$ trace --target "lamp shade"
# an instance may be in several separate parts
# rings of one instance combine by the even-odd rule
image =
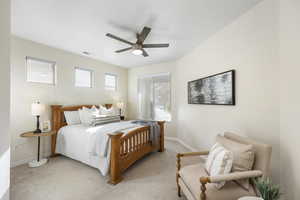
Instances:
[[[31,107],[33,117],[34,116],[39,116],[43,114],[44,110],[44,105],[43,105],[38,102],[37,103],[33,103]]]
[[[117,105],[118,108],[123,109],[124,107],[124,103],[122,102],[118,102]]]

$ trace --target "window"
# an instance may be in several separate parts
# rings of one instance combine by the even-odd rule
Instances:
[[[105,76],[105,89],[107,90],[116,91],[117,89],[117,75],[106,73]]]
[[[158,120],[171,121],[171,96],[170,73],[165,73],[161,74],[141,77],[138,80],[138,98],[139,114],[139,118],[147,120]]]
[[[92,88],[92,80],[93,72],[92,70],[80,68],[76,67],[75,70],[75,87],[83,87]]]
[[[42,83],[51,84],[55,84],[55,69],[56,63],[51,61],[48,61],[40,59],[30,57],[26,57],[27,75],[27,81],[29,82]]]

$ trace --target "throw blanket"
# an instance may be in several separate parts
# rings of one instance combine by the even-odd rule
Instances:
[[[111,146],[109,136],[108,134],[113,134],[116,132],[123,132],[125,136],[129,131],[142,126],[150,126],[150,140],[154,143],[152,144],[158,145],[159,143],[160,131],[160,127],[157,122],[151,121],[142,121],[139,120],[135,121],[129,121],[114,123],[92,127],[87,130],[90,136],[88,140],[89,152],[92,155],[98,157],[104,161],[100,163],[99,168],[102,174],[105,175],[107,174],[109,169],[110,161]]]
[[[137,121],[132,121],[133,124],[137,124],[143,126],[149,126],[150,128],[150,140],[154,143],[152,144],[157,145],[159,144],[160,132],[160,128],[159,124],[155,121],[145,120],[135,120]]]

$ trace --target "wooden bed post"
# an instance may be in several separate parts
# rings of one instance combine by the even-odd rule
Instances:
[[[121,172],[121,164],[120,162],[121,158],[120,154],[121,144],[121,138],[123,134],[122,132],[118,133],[109,135],[111,140],[111,148],[110,167],[110,179],[108,183],[115,185],[122,181]]]
[[[53,129],[56,133],[56,134],[52,135],[51,138],[51,156],[55,156],[55,151],[56,147],[57,131],[61,128],[60,126],[62,119],[61,120],[61,115],[60,110],[62,106],[60,105],[53,105],[51,106],[52,116],[52,131]]]
[[[163,152],[165,151],[164,144],[164,129],[165,121],[158,121],[158,123],[160,127],[160,143],[159,152]]]

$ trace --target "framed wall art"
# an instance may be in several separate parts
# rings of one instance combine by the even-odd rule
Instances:
[[[235,71],[233,70],[228,71],[216,74],[203,78],[188,82],[188,104],[196,104],[219,105],[235,105]]]

